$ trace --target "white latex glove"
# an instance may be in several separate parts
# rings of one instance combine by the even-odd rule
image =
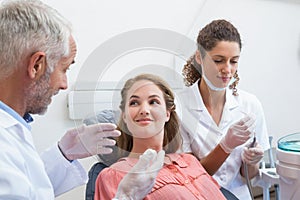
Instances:
[[[69,160],[73,160],[87,157],[98,154],[107,154],[112,152],[112,149],[106,146],[111,146],[115,145],[115,140],[106,137],[117,137],[121,135],[120,131],[116,130],[116,125],[109,123],[103,123],[99,124],[95,124],[87,126],[82,124],[80,127],[72,129],[66,132],[66,133],[61,139],[58,144],[60,149],[65,157]]]
[[[128,199],[136,200],[140,200],[144,198],[152,189],[155,183],[157,174],[163,166],[165,153],[164,150],[159,151],[157,154],[155,150],[147,149],[144,154],[140,156],[139,160],[136,164],[128,173],[122,180],[119,185],[116,195],[114,199],[123,200],[130,200]]]
[[[227,153],[231,153],[235,147],[245,143],[250,138],[252,133],[254,132],[255,124],[255,119],[251,116],[248,115],[237,122],[231,126],[228,130],[226,135],[221,139],[220,144],[223,150]]]
[[[262,147],[256,142],[254,146],[255,147],[249,147],[249,145],[248,145],[244,148],[241,157],[242,155],[242,161],[247,164],[252,165],[254,165],[260,162],[260,161],[263,157],[264,151]]]

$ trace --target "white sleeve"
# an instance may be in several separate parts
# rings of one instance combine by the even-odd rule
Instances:
[[[54,198],[53,189],[45,170],[43,170],[44,165],[38,154],[35,149],[33,144],[28,141],[30,140],[24,140],[19,136],[23,134],[21,129],[17,125],[7,128],[2,128],[0,124],[0,127],[0,174],[0,199],[3,200],[37,200],[44,199],[53,200]]]
[[[0,200],[8,200],[6,199],[14,200],[36,200],[46,198],[50,200],[54,199],[54,195],[50,182],[48,186],[47,177],[45,180],[46,175],[43,170],[39,170],[43,167],[41,160],[31,152],[31,157],[27,157],[21,154],[18,147],[12,145],[8,143],[4,143],[3,137],[0,136],[0,144],[1,148],[0,153]],[[29,174],[34,171],[34,176],[38,177],[37,179],[28,177],[28,173]],[[37,183],[43,186],[37,188]],[[43,187],[43,191],[39,190]],[[34,167],[32,169],[28,167]],[[3,133],[2,131],[0,135]]]
[[[41,156],[45,166],[45,169],[52,184],[54,189],[55,197],[70,190],[76,187],[81,185],[86,184],[88,178],[87,173],[85,170],[77,160],[71,162],[65,159],[65,158],[60,151],[57,144],[54,145],[42,153]]]
[[[261,104],[258,100],[256,111],[256,126],[255,131],[258,143],[262,146],[265,151],[269,149],[270,148],[269,139],[268,133],[267,130],[266,122],[263,109]]]

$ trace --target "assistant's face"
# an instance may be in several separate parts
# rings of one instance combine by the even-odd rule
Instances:
[[[125,110],[122,116],[127,126],[129,131],[137,138],[150,138],[157,135],[163,135],[165,122],[169,120],[170,113],[166,108],[166,103],[162,92],[159,87],[150,81],[144,80],[140,80],[133,84],[133,86],[129,89],[127,94],[126,101]]]
[[[62,58],[54,68],[53,72],[46,71],[44,75],[38,80],[31,85],[28,90],[29,94],[31,100],[28,103],[27,112],[34,114],[42,114],[46,112],[48,106],[51,102],[51,98],[58,93],[62,89],[64,90],[68,88],[67,81],[67,77],[66,73],[70,66],[70,65],[74,63],[74,59],[76,55],[76,50],[77,52],[75,41],[71,36],[70,41],[70,52],[69,56]]]
[[[205,75],[215,87],[222,88],[227,87],[230,82],[231,79],[235,73],[238,67],[238,62],[240,55],[240,51],[239,44],[235,42],[221,41],[217,43],[217,45],[210,51],[208,51],[203,60],[202,68]]]

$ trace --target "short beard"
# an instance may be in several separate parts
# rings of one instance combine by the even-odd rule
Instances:
[[[50,84],[50,77],[51,73],[48,67],[45,75],[42,76],[38,81],[34,82],[27,88],[25,97],[26,99],[27,108],[26,109],[26,113],[37,114],[44,114],[47,110],[47,108],[51,101],[51,97],[53,96],[53,92],[51,91]]]

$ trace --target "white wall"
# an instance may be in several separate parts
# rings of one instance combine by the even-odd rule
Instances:
[[[300,0],[243,0],[212,0],[206,1],[192,0],[188,1],[182,0],[154,0],[150,1],[140,0],[113,0],[109,1],[97,0],[76,1],[58,0],[45,0],[43,1],[54,7],[73,23],[78,47],[78,54],[76,58],[76,63],[69,72],[69,90],[60,92],[54,99],[47,112],[44,116],[34,116],[33,133],[37,148],[40,151],[58,140],[66,130],[81,122],[68,119],[67,98],[68,92],[73,89],[81,67],[90,54],[100,45],[115,35],[138,28],[157,28],[170,30],[186,35],[194,41],[200,28],[212,20],[218,18],[224,18],[230,20],[240,31],[243,41],[243,46],[239,69],[241,79],[240,87],[257,95],[263,104],[270,134],[274,136],[276,141],[279,137],[300,130],[298,112],[299,114],[300,91],[297,87],[300,81],[299,77],[300,73]],[[77,200],[84,199],[84,186],[56,198],[62,200],[72,199]],[[81,160],[87,170],[96,160],[96,158]],[[116,79],[121,74],[117,71],[113,74],[106,74],[106,79]]]

